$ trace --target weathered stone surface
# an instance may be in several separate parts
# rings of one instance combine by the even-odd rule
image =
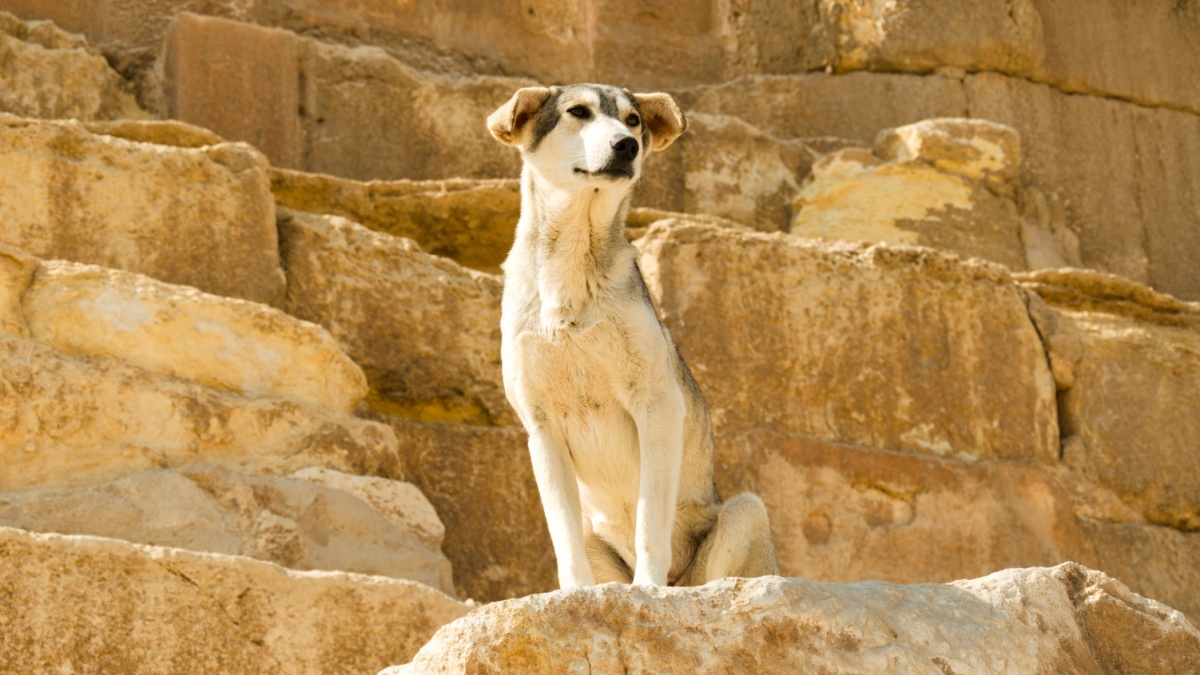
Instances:
[[[319,467],[310,467],[293,473],[290,477],[342,490],[359,498],[369,504],[385,518],[415,536],[422,542],[434,550],[440,550],[445,534],[445,528],[433,507],[416,486],[410,483],[369,476],[358,476]]]
[[[392,663],[409,660],[438,627],[465,614],[471,608],[417,582],[334,572],[295,572],[252,559],[143,546],[90,537],[35,534],[0,527],[0,593],[7,599],[0,607],[0,659],[11,672],[322,672],[371,672]]]
[[[423,181],[378,181],[362,182],[325,175],[275,169],[272,173],[272,189],[279,205],[300,211],[341,216],[377,231],[414,240],[428,253],[450,258],[462,265],[491,273],[497,273],[512,244],[520,207],[520,191],[516,179]]]
[[[1133,593],[1115,579],[1071,562],[1057,567],[1007,570],[979,579],[943,585],[895,586],[880,581],[842,585],[776,577],[722,580],[697,588],[632,587],[614,584],[493,603],[439,630],[409,665],[381,671],[388,674],[505,671],[538,672],[671,672],[675,673],[885,671],[926,672],[1119,672],[1132,667],[1144,673],[1176,673],[1200,660],[1200,634],[1178,611]]]
[[[95,119],[109,119],[121,117],[145,117],[146,113],[139,108],[128,84],[110,67],[101,54],[80,36],[66,33],[47,21],[22,22],[10,13],[0,11],[0,111],[27,117]]]
[[[1047,196],[1065,204],[1066,225],[1079,236],[1082,265],[1123,276],[1185,299],[1200,299],[1200,275],[1195,274],[1195,261],[1200,255],[1200,228],[1195,228],[1195,215],[1200,209],[1200,115],[1164,109],[1155,109],[1097,97],[1065,95],[1051,87],[985,74],[965,78],[971,114],[1016,127],[1023,137],[1022,183],[1040,188]]]
[[[254,400],[143,370],[108,358],[66,356],[31,340],[2,338],[0,346],[0,462],[0,491],[13,492],[42,487],[73,487],[104,482],[135,471],[178,466],[204,461],[260,473],[283,474],[314,465],[352,473],[397,478],[396,437],[388,427],[289,400]]]
[[[250,557],[301,570],[340,570],[416,581],[453,595],[450,563],[435,546],[430,547],[410,523],[390,517],[349,492],[300,480],[237,473],[213,464],[198,464],[171,470],[153,470],[134,473],[104,484],[72,489],[46,489],[0,495],[0,525],[34,531],[98,536],[145,544]],[[433,510],[417,491],[416,496],[429,511]],[[373,478],[382,484],[411,485]],[[317,469],[349,479],[357,477]]]
[[[370,403],[381,411],[429,421],[464,421],[474,423],[512,424],[517,421],[503,393],[499,331],[501,281],[497,277],[461,267],[454,262],[424,253],[413,241],[375,232],[341,217],[288,212],[280,220],[283,257],[289,280],[286,305],[288,313],[326,326],[367,374],[373,393]]]
[[[1093,272],[1051,271],[1024,275],[1023,281],[1057,308],[1040,319],[1060,391],[1058,405],[1065,463],[1096,483],[1111,490],[1150,522],[1191,531],[1200,530],[1200,462],[1196,462],[1200,439],[1200,418],[1196,414],[1196,402],[1200,400],[1200,303],[1184,303],[1119,278]]]
[[[968,179],[982,181],[1000,190],[1010,181],[1019,177],[1021,162],[1020,136],[1015,129],[989,121],[960,118],[938,118],[883,131],[875,139],[874,153],[885,161],[919,160],[947,172],[960,175]]]
[[[443,550],[452,563],[459,597],[490,601],[548,591],[557,587],[557,568],[529,458],[525,433],[518,427],[484,427],[454,424],[424,424],[400,418],[375,416],[393,428],[400,445],[398,478],[415,484],[430,500],[447,529]]]
[[[718,432],[757,427],[827,440],[968,459],[1003,458],[1058,459],[1058,439],[1053,382],[1042,344],[1028,314],[1024,293],[999,267],[921,249],[820,243],[780,234],[759,234],[697,225],[656,226],[639,241],[640,265],[660,313],[709,400]]]
[[[848,149],[828,155],[813,166],[812,175],[795,198],[795,214],[789,231],[798,236],[831,240],[865,241],[870,243],[923,245],[971,257],[980,257],[1019,270],[1026,268],[1026,255],[1022,245],[1020,216],[1014,200],[992,192],[983,183],[914,159],[885,162],[864,149]]]
[[[1200,533],[1179,531],[1173,528],[1137,522],[1112,522],[1081,517],[1080,522],[1092,540],[1096,551],[1097,566],[1111,574],[1137,580],[1129,586],[1146,597],[1154,597],[1186,614],[1194,626],[1200,624],[1200,595],[1195,591],[1200,585],[1200,572],[1194,562],[1200,559]]]
[[[207,294],[185,286],[175,286],[132,273],[62,261],[43,262],[22,295],[21,314],[32,338],[63,353],[109,357],[155,372],[167,374],[252,397],[287,398],[347,413],[368,393],[365,375],[324,329],[264,305]]]
[[[769,231],[787,229],[792,215],[792,201],[802,179],[808,172],[815,153],[802,140],[781,141],[758,130],[735,117],[694,114],[688,116],[689,128],[666,152],[652,156],[644,166],[642,183],[638,187],[636,203],[679,212],[712,214],[761,230]]]
[[[183,12],[171,26],[166,48],[166,103],[168,115],[211,128],[223,137],[254,143],[278,166],[363,179],[483,177],[514,176],[520,172],[516,152],[499,144],[483,132],[482,121],[517,89],[531,80],[489,76],[461,78],[414,70],[379,48],[350,48],[300,37],[293,33]],[[261,109],[257,115],[246,116],[247,96]]]
[[[285,282],[279,262],[274,210],[265,158],[244,144],[221,144],[188,149],[136,142],[92,132],[78,122],[38,122],[0,114],[0,241],[42,258],[59,258],[137,272],[172,283],[190,285],[212,293],[270,303],[282,297]]]

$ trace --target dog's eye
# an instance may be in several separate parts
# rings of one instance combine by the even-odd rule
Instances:
[[[640,123],[639,117],[635,114],[630,114],[626,119],[626,124],[630,127],[637,127]]]
[[[582,105],[577,105],[567,110],[568,113],[577,118],[581,119],[585,119],[589,118],[591,114],[589,109]]]

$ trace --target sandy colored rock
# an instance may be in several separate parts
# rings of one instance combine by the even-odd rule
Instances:
[[[16,249],[0,244],[0,335],[27,337],[29,332],[21,305],[22,295],[31,284],[39,266],[39,260]]]
[[[284,474],[315,465],[351,473],[397,478],[396,440],[391,428],[290,400],[254,400],[141,369],[108,358],[67,356],[31,340],[4,338],[0,340],[0,371],[3,375],[0,410],[0,491],[13,492],[43,487],[75,487],[108,481],[132,472],[185,465],[203,461],[259,473]]]
[[[1198,585],[1195,561],[1200,559],[1200,533],[1182,531],[1172,528],[1137,522],[1110,522],[1098,519],[1082,518],[1081,523],[1094,543],[1098,566],[1112,574],[1138,580],[1136,584],[1130,582],[1130,587],[1147,597],[1155,597],[1186,614],[1194,626],[1200,623],[1200,595],[1196,591]]]
[[[1016,270],[1026,269],[1026,257],[1021,238],[1021,220],[1014,200],[991,192],[983,183],[912,158],[883,163],[880,158],[863,149],[848,149],[828,155],[813,166],[811,176],[796,196],[790,232],[802,237],[899,245],[905,244],[920,245],[997,262]]]
[[[556,564],[528,454],[526,434],[518,427],[484,427],[446,423],[429,424],[375,415],[392,427],[399,442],[399,479],[415,484],[433,505],[447,530],[442,550],[452,562],[458,597],[491,601],[553,590],[558,584]]]
[[[264,305],[206,294],[193,288],[162,283],[141,275],[64,261],[43,262],[22,297],[21,310],[32,338],[63,353],[110,357],[135,366],[255,398],[288,398],[348,413],[368,393],[365,376],[324,329]]]
[[[71,671],[140,673],[237,672],[369,672],[411,658],[438,627],[465,614],[471,608],[417,582],[334,572],[297,572],[245,558],[136,545],[91,537],[32,534],[0,527],[0,591],[7,600],[0,608],[0,658],[11,672]]]
[[[433,507],[416,486],[409,483],[370,476],[358,476],[319,467],[310,467],[293,473],[290,478],[312,482],[347,492],[370,504],[377,512],[397,526],[411,533],[432,549],[440,550],[445,534],[445,528]],[[450,594],[453,589],[443,589]]]
[[[1058,271],[1024,276],[1026,283],[1049,300],[1055,313],[1041,321],[1052,361],[1058,363],[1059,414],[1063,437],[1063,462],[1113,492],[1150,522],[1190,531],[1200,531],[1200,466],[1196,461],[1196,449],[1200,447],[1200,420],[1195,413],[1200,398],[1200,304],[1181,302],[1118,278],[1093,272]]]
[[[373,392],[370,402],[378,410],[429,421],[460,421],[490,424],[516,424],[515,416],[504,395],[501,375],[499,327],[501,282],[497,277],[464,268],[449,260],[424,253],[413,241],[376,232],[340,217],[284,212],[279,223],[289,285],[286,304],[289,313],[327,327],[365,372]]]
[[[243,144],[221,144],[196,148],[180,148],[136,142],[94,133],[78,122],[39,122],[0,115],[0,219],[5,223],[0,240],[41,258],[64,259],[127,270],[221,295],[270,303],[282,297],[285,281],[279,264],[277,235],[265,157]]]
[[[491,273],[498,273],[512,243],[520,208],[519,184],[516,179],[421,181],[357,181],[325,175],[274,169],[272,173],[272,188],[278,205],[300,211],[341,216],[377,231],[414,240],[428,253],[452,259],[462,265]]]
[[[171,470],[153,470],[134,473],[104,484],[72,489],[46,489],[0,495],[0,525],[32,531],[99,536],[137,543],[256,558],[298,570],[338,570],[417,581],[449,595],[454,593],[449,560],[420,536],[412,523],[397,520],[394,512],[387,515],[352,493],[302,480],[239,473],[214,465],[198,464]],[[425,509],[433,510],[416,492]],[[398,485],[404,483],[373,479]]]
[[[1144,673],[1175,673],[1200,659],[1200,634],[1180,613],[1156,601],[1137,596],[1115,579],[1071,562],[1057,567],[1007,570],[983,578],[943,585],[896,586],[879,581],[842,585],[776,577],[720,580],[698,588],[645,588],[614,584],[493,603],[441,629],[409,665],[381,671],[388,674],[481,672],[495,670],[530,672],[670,672],[675,673],[884,671],[927,672],[1113,672],[1134,666]]]
[[[98,50],[90,46],[82,36],[67,33],[48,21],[22,22],[10,13],[0,11],[0,111],[26,117],[53,118],[104,119],[148,116],[139,107],[128,84],[112,69]]]
[[[919,160],[944,171],[999,187],[1020,176],[1021,160],[1020,138],[1015,129],[989,121],[963,118],[938,118],[883,131],[875,139],[874,153],[885,161]]]
[[[1200,228],[1196,228],[1194,214],[1200,210],[1200,117],[1195,114],[1162,108],[1152,108],[1100,97],[1067,95],[1049,86],[982,73],[965,78],[971,114],[1015,127],[1022,135],[1022,184],[1039,188],[1049,199],[1063,204],[1065,225],[1078,236],[1082,266],[1117,274],[1187,300],[1200,299],[1200,275],[1195,274],[1195,261],[1200,255]]]
[[[1002,268],[922,249],[821,243],[781,234],[760,234],[687,224],[655,227],[639,241],[640,265],[659,312],[704,391],[718,432],[758,427],[821,439],[966,459],[1059,457],[1053,381],[1041,341],[1028,314],[1023,291],[1009,280]]]

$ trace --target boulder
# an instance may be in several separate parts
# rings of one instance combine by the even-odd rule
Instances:
[[[1200,418],[1196,414],[1196,401],[1200,400],[1200,303],[1180,301],[1119,277],[1085,270],[1052,270],[1022,275],[1022,282],[1040,294],[1052,307],[1038,314],[1058,386],[1058,409],[1063,438],[1063,461],[1076,471],[1113,492],[1149,522],[1193,532],[1200,531],[1200,468],[1195,455],[1200,445]]]
[[[1001,268],[979,261],[966,261],[927,249],[816,242],[781,234],[763,234],[685,223],[655,226],[639,242],[641,266],[656,307],[708,398],[717,432],[759,427],[825,440],[964,459],[1019,458],[1058,460],[1058,435],[1053,381],[1042,344],[1028,313],[1025,294]]]
[[[518,180],[469,180],[459,179],[436,181],[357,181],[325,175],[276,169],[272,171],[272,188],[278,205],[299,211],[341,216],[377,231],[414,240],[426,251],[434,255],[450,258],[464,266],[491,273],[497,273],[512,244],[520,209],[520,193]]]
[[[415,242],[373,231],[340,217],[287,212],[279,219],[284,261],[289,281],[286,303],[288,313],[326,326],[367,374],[373,393],[369,403],[381,411],[428,421],[459,421],[488,424],[515,424],[516,419],[503,393],[499,330],[501,281],[495,276],[463,268],[452,261],[422,252]]]
[[[49,21],[23,22],[7,12],[0,11],[0,111],[24,117],[98,119],[148,116],[137,104],[128,84],[106,61],[101,53],[80,36],[63,31]]]
[[[983,578],[940,585],[897,586],[877,581],[842,585],[776,577],[720,580],[694,588],[636,587],[614,584],[552,593],[490,604],[440,629],[407,666],[385,669],[386,674],[486,672],[646,672],[671,673],[784,672],[1111,672],[1178,673],[1200,661],[1200,634],[1178,611],[1133,593],[1116,579],[1070,562],[1057,567],[1006,570]]]
[[[325,329],[257,303],[207,294],[185,286],[175,286],[132,273],[62,261],[41,262],[30,284],[22,292],[21,313],[33,339],[66,354],[110,357],[138,367],[255,398],[290,398],[312,405],[349,413],[367,393],[366,378]]]
[[[527,437],[519,427],[486,427],[447,423],[427,424],[401,418],[371,415],[391,427],[399,443],[398,478],[416,485],[432,504],[446,527],[446,538],[442,549],[451,561],[459,597],[493,601],[552,590],[558,587],[557,567],[527,449]]]
[[[0,371],[4,378],[0,401],[0,492],[14,492],[43,487],[75,487],[105,482],[136,471],[208,462],[257,473],[284,474],[312,466],[321,466],[351,473],[398,478],[396,438],[388,427],[289,399],[253,399],[139,368],[106,357],[65,355],[30,339],[0,338]]]
[[[138,545],[94,537],[36,534],[0,527],[0,626],[0,659],[11,672],[202,672],[372,672],[389,664],[409,660],[440,626],[469,612],[470,607],[420,583],[340,572],[298,572],[246,558]]]
[[[38,122],[0,114],[0,219],[6,224],[0,231],[0,243],[18,247],[35,256],[96,264],[144,274],[171,283],[193,286],[210,293],[268,303],[281,298],[286,285],[280,265],[273,203],[265,158],[247,145],[224,143],[191,148],[170,147],[96,133],[79,122]],[[128,137],[137,123],[124,122],[120,135]]]
[[[136,472],[106,483],[77,488],[44,489],[0,495],[0,526],[36,531],[98,536],[145,544],[256,558],[299,570],[336,570],[414,580],[453,596],[450,562],[439,552],[440,540],[431,542],[419,533],[418,524],[397,518],[398,511],[384,512],[350,492],[300,479],[275,477],[238,473],[212,464]],[[418,510],[432,512],[432,508],[412,485],[383,479],[354,477],[325,469],[308,469],[322,475],[374,481],[378,491],[385,484],[409,487],[407,497]]]

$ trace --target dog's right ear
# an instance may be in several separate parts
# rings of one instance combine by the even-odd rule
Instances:
[[[489,130],[496,139],[508,145],[521,145],[522,131],[550,96],[551,89],[543,87],[520,88],[510,100],[490,115],[487,120]]]

